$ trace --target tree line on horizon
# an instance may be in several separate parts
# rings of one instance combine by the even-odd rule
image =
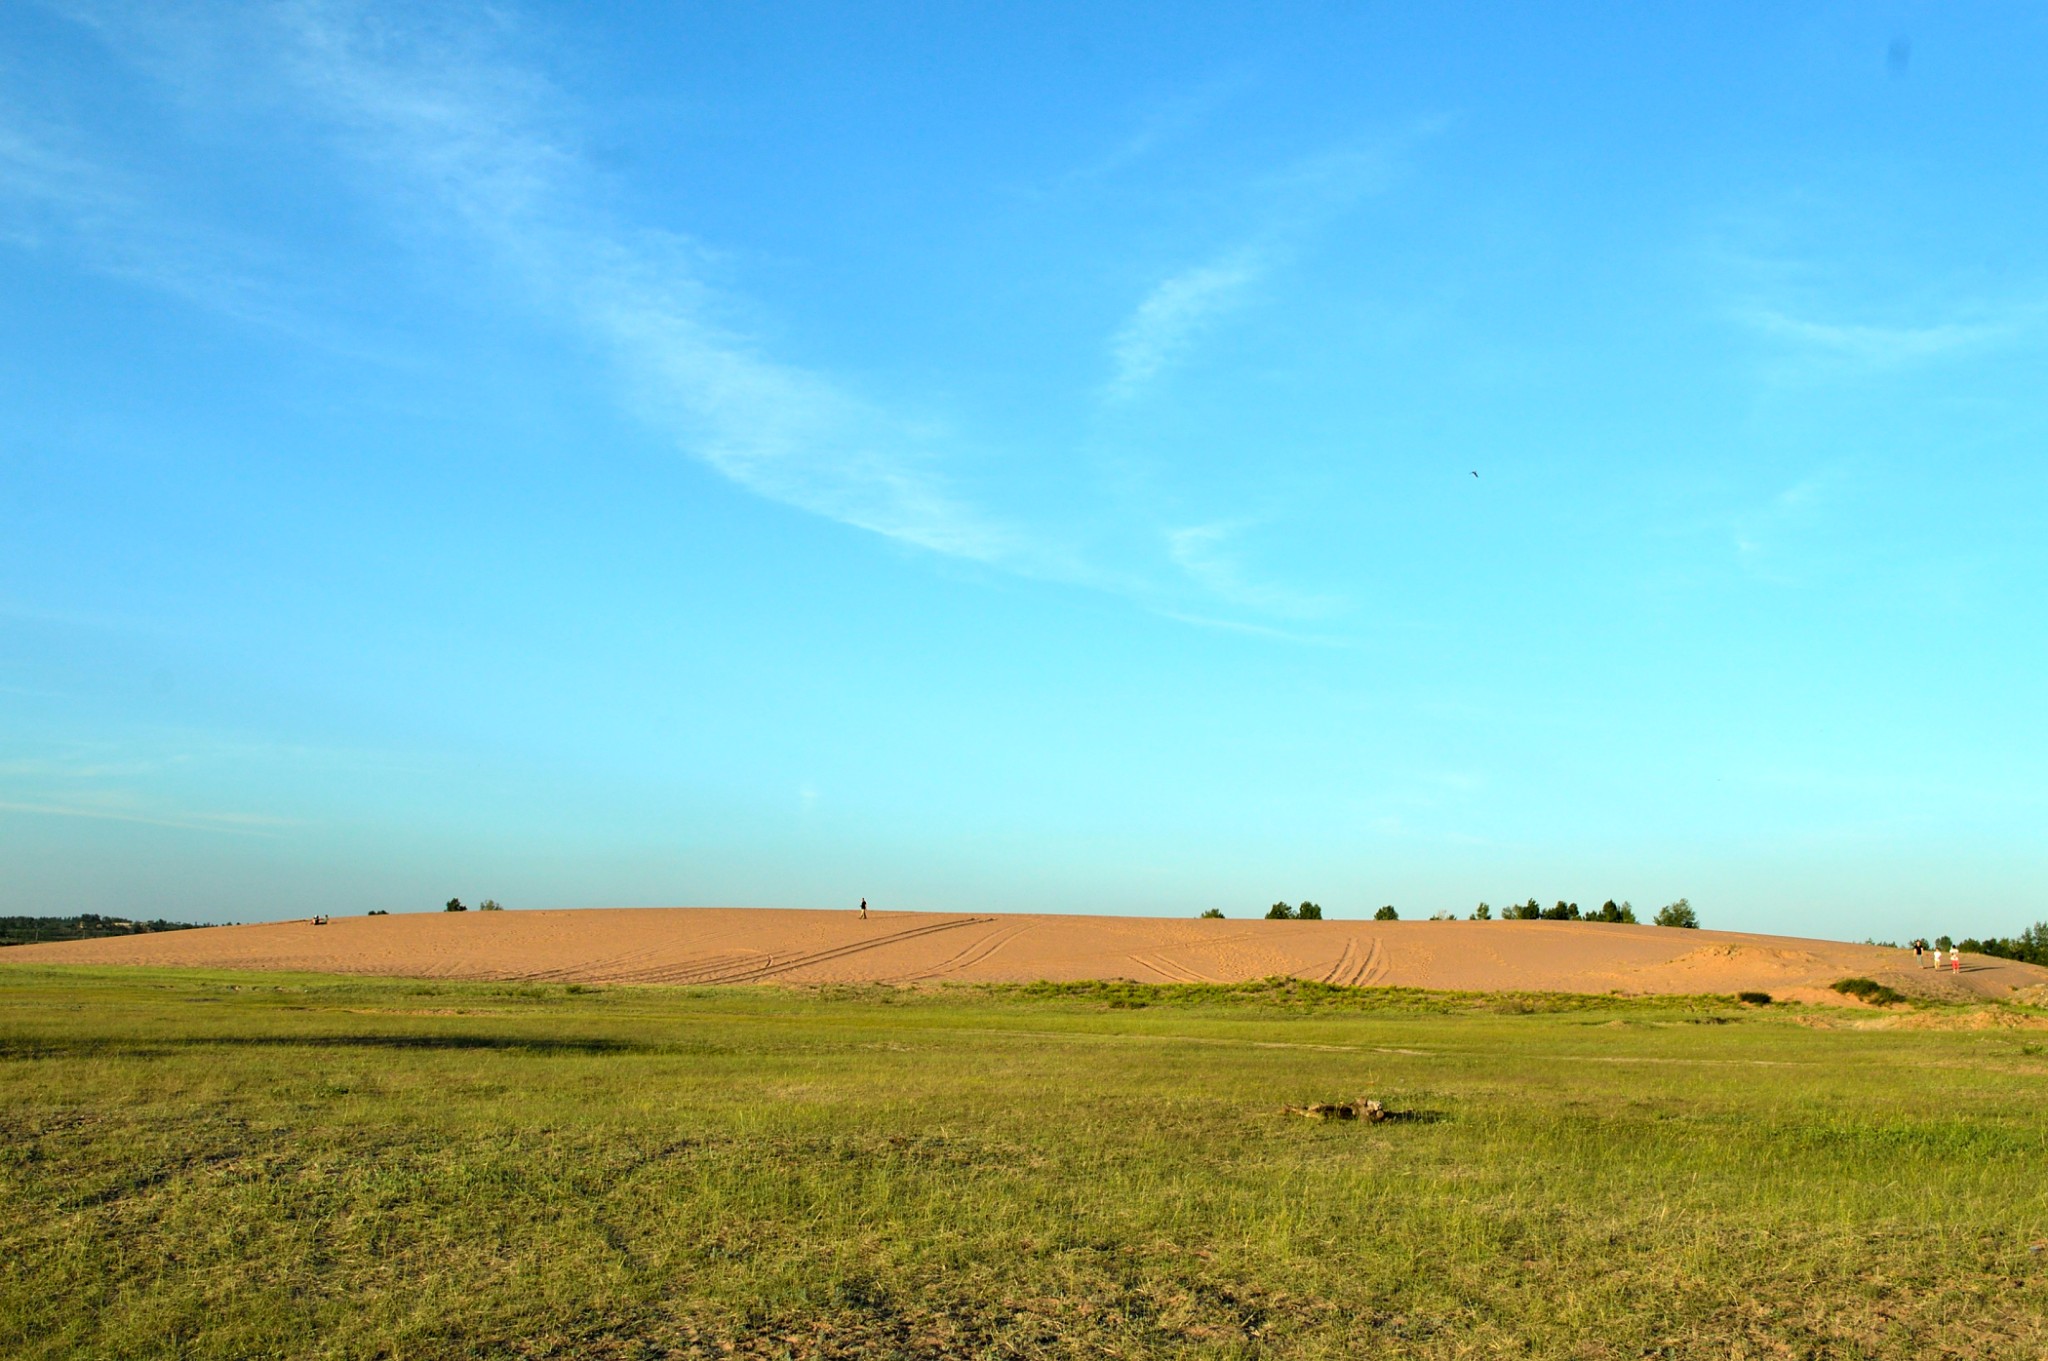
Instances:
[[[1966,938],[1956,944],[1956,948],[1967,953],[1974,953],[2027,963],[2048,966],[2048,920],[2022,930],[2017,937],[1984,939]]]
[[[90,913],[72,916],[54,917],[16,916],[0,917],[0,946],[55,941],[69,941],[190,929],[211,925],[207,923],[179,922],[160,919],[134,920]]]
[[[1561,900],[1544,909],[1533,896],[1524,902],[1501,908],[1499,920],[1548,920],[1638,924],[1638,919],[1630,902],[1607,900],[1599,908],[1582,911],[1578,904]],[[1699,927],[1698,914],[1685,897],[1659,908],[1652,921],[1654,925],[1694,930]],[[1323,920],[1321,905],[1305,900],[1298,904],[1276,901],[1264,914],[1267,920]],[[2029,941],[2039,934],[2039,948],[2048,954],[2048,923],[2023,934],[2022,941]],[[1475,921],[1494,920],[1494,912],[1490,905],[1481,901],[1467,919]],[[1372,915],[1375,921],[1400,920],[1398,910],[1390,904],[1381,907]],[[1212,907],[1198,914],[1207,920],[1224,918],[1223,910]],[[1457,920],[1454,913],[1436,913],[1429,920]],[[1990,942],[1996,944],[2019,946],[2020,942]],[[1984,953],[1997,953],[1987,948]]]

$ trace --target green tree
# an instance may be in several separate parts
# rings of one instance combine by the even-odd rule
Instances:
[[[1685,897],[1658,910],[1654,923],[1661,926],[1693,929],[1697,929],[1699,925],[1697,914]]]
[[[468,910],[466,906],[461,902],[459,898],[451,898],[446,904],[444,910],[448,912],[464,912]]]
[[[1283,901],[1274,903],[1265,914],[1268,920],[1289,920],[1294,918],[1294,911],[1292,906]]]
[[[2048,965],[2048,922],[2039,922],[2012,938],[1964,939],[1958,944],[1963,951],[2035,964]]]
[[[1222,919],[1225,915],[1219,908],[1211,907],[1202,911],[1199,916],[1204,919]]]
[[[1502,911],[1502,920],[1536,920],[1541,918],[1542,911],[1535,898],[1532,897],[1523,903],[1510,905]]]
[[[487,899],[479,904],[478,910],[485,912],[497,912],[505,910],[495,899]]]
[[[1323,912],[1319,904],[1305,900],[1296,907],[1296,918],[1302,920],[1322,920]]]
[[[1491,919],[1492,911],[1489,905],[1482,901],[1476,907],[1472,913],[1470,919],[1476,921],[1486,921]]]
[[[1394,921],[1399,919],[1399,915],[1396,909],[1391,905],[1384,905],[1374,913],[1374,921]]]

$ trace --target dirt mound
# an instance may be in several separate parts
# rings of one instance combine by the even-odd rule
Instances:
[[[1844,976],[1870,977],[1905,992],[1961,1001],[2012,998],[2021,988],[2048,987],[2048,969],[1994,959],[1968,959],[1960,975],[1913,969],[1910,954],[1885,947],[1622,924],[1567,922],[1288,921],[955,913],[858,913],[776,909],[672,908],[333,917],[317,928],[306,920],[5,948],[0,962],[116,964],[586,983],[795,984],[1076,981],[1121,978],[1153,983],[1241,982],[1284,975],[1342,985],[1635,994],[1768,992],[1777,998],[1848,1001],[1826,989]]]

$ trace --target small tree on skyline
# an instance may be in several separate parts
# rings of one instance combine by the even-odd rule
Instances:
[[[1323,916],[1322,909],[1319,904],[1305,900],[1296,907],[1295,916],[1297,920],[1321,920]]]
[[[1374,913],[1374,921],[1392,921],[1400,919],[1396,909],[1391,905],[1384,905]]]
[[[1268,920],[1290,920],[1294,918],[1294,911],[1291,905],[1283,901],[1274,903],[1265,914]]]
[[[1220,908],[1211,907],[1202,911],[1199,915],[1201,919],[1222,919],[1225,915]]]
[[[1697,929],[1699,925],[1697,914],[1685,897],[1658,910],[1654,923],[1661,926],[1690,929]]]
[[[1492,911],[1488,903],[1482,901],[1476,906],[1471,915],[1470,919],[1476,921],[1486,921],[1491,919]]]
[[[449,912],[464,912],[468,910],[459,898],[451,898],[445,905],[444,911]]]

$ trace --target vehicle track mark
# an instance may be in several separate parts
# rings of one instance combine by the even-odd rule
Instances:
[[[1378,985],[1386,976],[1389,966],[1386,954],[1379,937],[1373,936],[1365,958],[1352,985],[1361,987]]]
[[[699,981],[725,983],[757,981],[780,974],[949,930],[993,922],[993,917],[965,917],[947,921],[926,924],[871,939],[785,958],[779,961],[772,959],[760,965],[738,969]]]
[[[984,961],[1031,927],[1029,922],[1001,927],[974,941],[946,960],[928,969],[880,980],[889,983],[922,981],[960,972]]]

